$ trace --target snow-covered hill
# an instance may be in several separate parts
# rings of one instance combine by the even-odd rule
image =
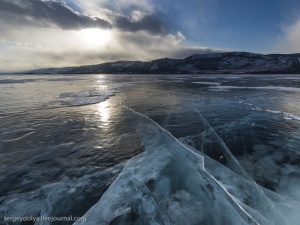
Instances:
[[[243,52],[228,52],[226,53],[200,54],[193,55],[183,59],[173,59],[165,58],[154,60],[149,62],[133,61],[123,61],[111,62],[95,65],[82,66],[76,67],[54,68],[27,71],[24,73],[43,74],[79,74],[102,73],[108,73],[112,74],[119,73],[158,74],[168,73],[166,74],[178,73],[258,73],[300,73],[300,54],[276,54],[266,55]]]

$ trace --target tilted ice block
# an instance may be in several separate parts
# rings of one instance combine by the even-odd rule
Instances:
[[[144,143],[146,151],[130,160],[125,167],[121,174],[102,197],[99,202],[95,205],[85,214],[87,222],[77,222],[76,225],[83,224],[181,224],[234,224],[259,224],[250,214],[246,212],[218,181],[213,178],[204,168],[203,157],[196,153],[188,149],[165,131],[158,129],[155,125],[147,124],[144,136],[148,137]],[[149,218],[144,221],[143,218]]]

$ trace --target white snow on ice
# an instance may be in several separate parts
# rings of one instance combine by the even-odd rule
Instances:
[[[296,120],[300,121],[300,116],[290,113],[288,113],[284,112],[283,115],[284,113],[284,118],[288,120]]]
[[[197,84],[210,85],[220,85],[223,83],[213,82],[202,82],[198,81],[200,82],[193,82],[191,83]]]
[[[266,90],[272,90],[283,91],[296,92],[300,92],[300,88],[293,87],[289,87],[273,86],[256,87],[251,87],[235,86],[211,86],[210,89],[219,89],[223,90],[234,89],[249,89]]]
[[[238,103],[248,105],[253,107],[250,109],[257,111],[263,111],[274,114],[280,114],[282,115],[284,119],[289,120],[296,120],[300,121],[300,116],[289,112],[284,112],[277,110],[263,109],[252,104],[250,103],[240,102]]]

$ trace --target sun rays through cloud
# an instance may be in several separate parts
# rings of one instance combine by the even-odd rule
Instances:
[[[79,37],[82,39],[83,43],[87,45],[87,47],[101,47],[106,45],[109,44],[110,41],[112,37],[112,35],[111,31],[107,30],[97,29],[91,28],[93,29],[84,29],[78,32]]]

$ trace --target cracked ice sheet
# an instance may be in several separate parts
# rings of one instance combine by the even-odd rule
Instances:
[[[201,156],[196,150],[192,150],[183,145],[169,133],[146,117],[144,122],[137,125],[144,127],[144,140],[145,152],[131,159],[119,176],[102,197],[85,215],[87,220],[84,224],[188,224],[204,224],[217,225],[221,224],[240,225],[246,224],[277,225],[294,225],[298,218],[299,210],[299,203],[272,193],[267,196],[263,188],[259,186],[252,180],[240,176],[213,160],[205,156]],[[77,221],[76,225],[82,224]]]

